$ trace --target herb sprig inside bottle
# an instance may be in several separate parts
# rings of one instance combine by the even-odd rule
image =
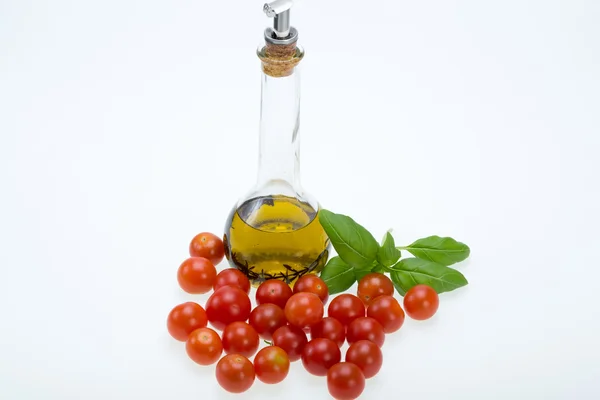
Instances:
[[[469,283],[462,273],[449,266],[469,258],[470,250],[468,246],[449,237],[431,236],[417,240],[408,246],[397,246],[391,233],[386,233],[380,245],[370,232],[351,218],[347,216],[322,209],[319,213],[319,220],[339,256],[330,259],[321,272],[321,277],[327,284],[331,294],[345,291],[369,272],[377,272],[388,273],[398,293],[403,296],[409,289],[419,284],[425,284],[433,288],[438,294],[454,290]],[[401,259],[403,250],[415,256]]]

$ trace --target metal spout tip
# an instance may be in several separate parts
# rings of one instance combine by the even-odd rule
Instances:
[[[265,3],[263,7],[263,10],[266,15],[271,18],[272,16],[273,18],[276,14],[275,10],[267,3]]]

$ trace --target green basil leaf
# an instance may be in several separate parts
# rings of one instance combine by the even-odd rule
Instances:
[[[320,275],[321,279],[323,279],[327,285],[330,294],[334,294],[346,291],[348,289],[353,285],[356,280],[354,269],[345,263],[340,257],[337,256],[330,259],[324,267]]]
[[[372,269],[370,268],[362,268],[360,269],[354,268],[354,272],[356,280],[359,281],[366,275],[372,272]]]
[[[387,234],[391,234],[392,233],[392,229],[390,228],[386,233],[382,239],[380,243],[380,246],[383,246],[385,242],[385,241],[387,238]]]
[[[425,284],[431,287],[438,293],[448,292],[468,284],[466,278],[458,271],[452,268],[430,261],[417,258],[408,258],[400,261],[391,267],[394,271],[390,274],[393,284],[400,295],[404,296],[407,291],[418,284]]]
[[[347,216],[333,213],[324,209],[319,212],[319,221],[327,234],[333,246],[342,260],[352,267],[361,268],[371,266],[373,262],[376,258],[379,246],[374,237],[363,227]]]
[[[416,241],[410,245],[402,248],[408,251],[415,256],[422,259],[427,260],[447,266],[465,260],[470,254],[470,250],[468,246],[449,237],[430,236]]]
[[[389,267],[395,264],[399,259],[402,253],[395,246],[395,242],[393,237],[389,231],[388,231],[385,236],[382,244],[378,251],[377,256],[377,260],[381,265]]]

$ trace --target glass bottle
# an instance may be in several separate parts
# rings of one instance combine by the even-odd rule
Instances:
[[[265,5],[264,10],[269,17],[274,17],[274,27],[265,29],[265,44],[260,46],[257,53],[262,63],[262,77],[259,160],[257,181],[253,189],[234,206],[226,222],[224,241],[227,259],[231,265],[246,274],[254,285],[269,279],[280,279],[290,284],[303,274],[320,271],[328,259],[329,240],[318,220],[319,203],[301,187],[299,172],[299,135],[300,77],[297,66],[304,56],[303,49],[296,45],[298,35],[297,30],[289,25],[290,0],[279,0]]]

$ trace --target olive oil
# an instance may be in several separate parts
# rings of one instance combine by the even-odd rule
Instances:
[[[320,271],[327,261],[329,240],[317,217],[318,212],[311,205],[296,198],[282,195],[256,197],[248,200],[232,211],[226,224],[224,240],[227,258],[232,266],[238,268],[247,275],[255,285],[267,279],[280,279],[290,283],[306,273]]]

